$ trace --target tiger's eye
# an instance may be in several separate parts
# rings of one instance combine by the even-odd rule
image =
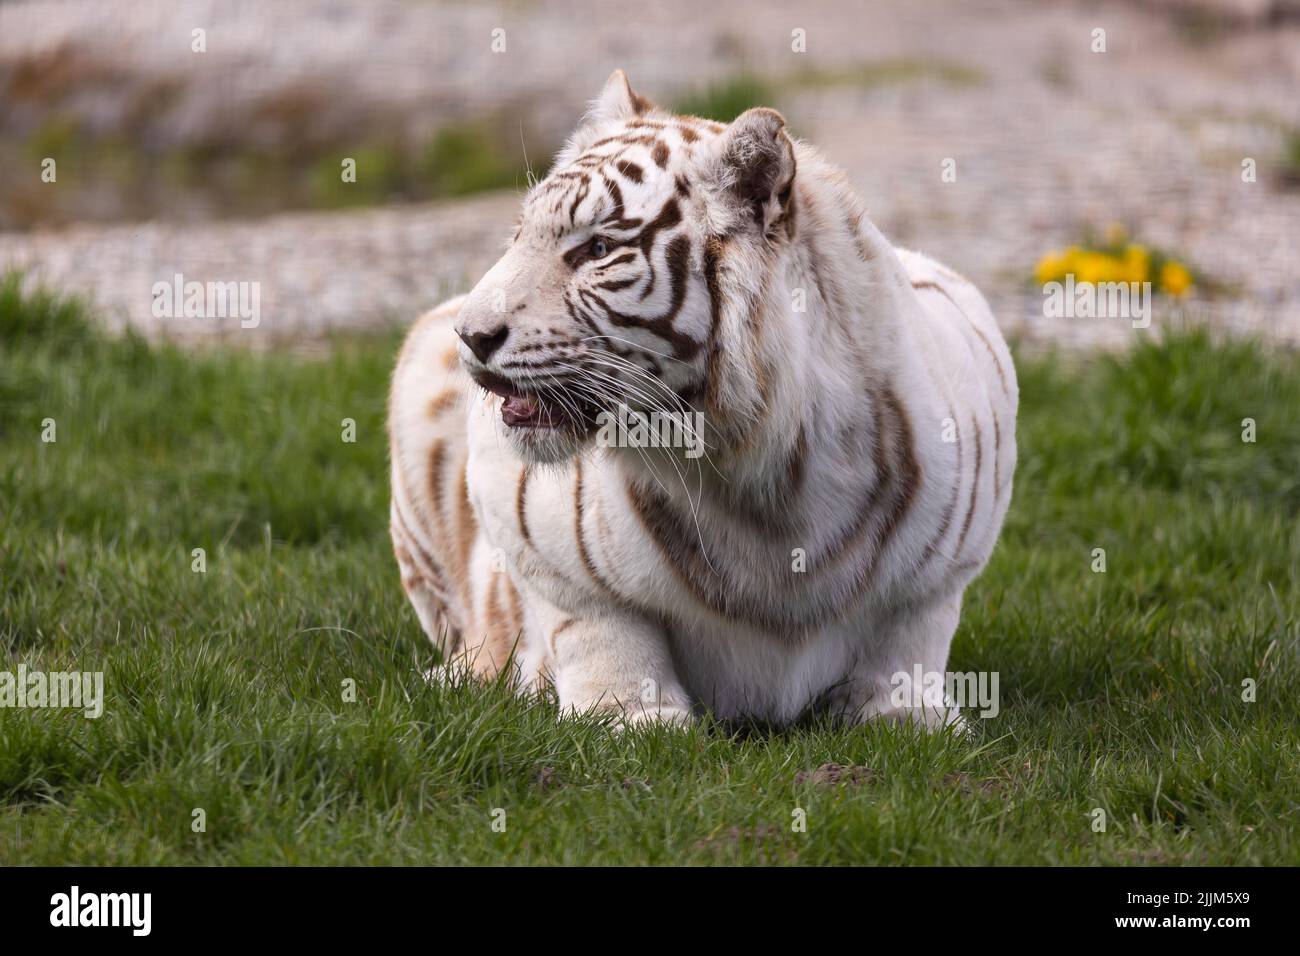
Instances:
[[[591,250],[593,257],[598,259],[605,257],[608,253],[608,248],[604,239],[600,238],[593,239]]]

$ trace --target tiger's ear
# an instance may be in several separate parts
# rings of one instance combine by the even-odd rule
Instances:
[[[611,74],[597,98],[591,101],[582,119],[555,158],[555,168],[563,167],[582,153],[594,141],[604,136],[603,128],[608,122],[625,120],[648,113],[655,108],[652,103],[632,90],[624,72],[620,69]]]
[[[623,70],[617,69],[608,78],[600,94],[591,104],[586,116],[586,124],[625,120],[647,113],[653,109],[653,103],[633,91]]]
[[[721,194],[736,205],[735,211],[755,224],[762,233],[784,212],[790,200],[796,169],[793,143],[785,131],[785,121],[780,112],[762,107],[748,110],[734,120],[720,138],[714,160],[713,178]]]

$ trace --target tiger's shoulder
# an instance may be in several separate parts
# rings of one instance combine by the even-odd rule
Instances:
[[[979,364],[988,368],[996,377],[999,390],[1013,408],[1017,403],[1018,391],[1013,359],[999,324],[987,300],[974,283],[951,268],[920,252],[895,247],[895,252],[903,266],[911,286],[931,317],[937,322],[951,326],[973,339],[974,350],[980,358]]]

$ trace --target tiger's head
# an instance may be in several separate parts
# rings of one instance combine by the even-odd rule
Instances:
[[[631,89],[622,71],[615,71],[558,157],[551,172],[526,194],[518,227],[505,253],[463,301],[456,324],[462,362],[478,385],[500,399],[500,427],[525,460],[558,463],[574,454],[593,438],[601,412],[614,412],[621,404],[638,411],[685,411],[693,401],[726,394],[715,379],[724,374],[718,357],[743,346],[720,320],[725,283],[718,281],[719,259],[724,248],[730,261],[761,266],[792,231],[793,146],[778,112],[762,108],[749,110],[727,125],[661,111]]]

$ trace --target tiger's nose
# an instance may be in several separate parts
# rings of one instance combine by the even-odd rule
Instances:
[[[509,334],[509,327],[504,324],[496,328],[488,331],[477,331],[473,332],[457,331],[460,337],[480,362],[486,363],[490,358],[505,342]]]

